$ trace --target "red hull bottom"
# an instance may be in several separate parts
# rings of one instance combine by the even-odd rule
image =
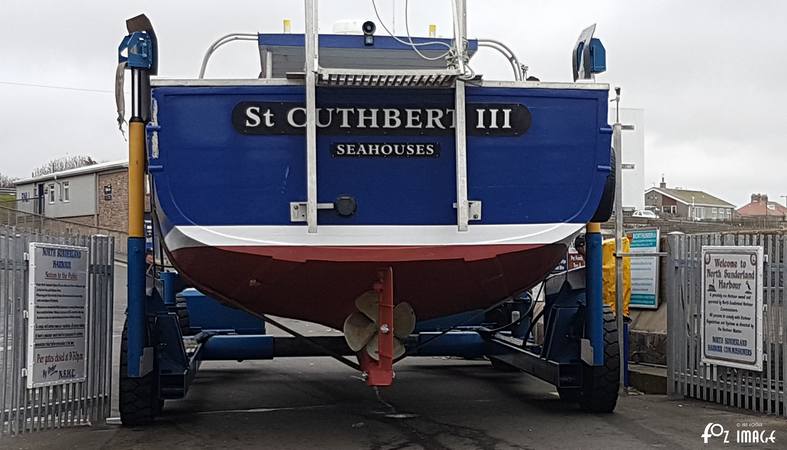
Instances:
[[[533,286],[555,267],[565,254],[566,248],[563,244],[542,245],[506,245],[465,247],[464,251],[472,250],[472,255],[463,259],[457,247],[421,250],[421,259],[403,261],[389,256],[398,253],[395,248],[378,249],[389,255],[370,261],[360,261],[355,257],[344,257],[339,260],[326,261],[310,259],[314,255],[338,254],[355,255],[354,249],[323,249],[296,247],[289,248],[251,247],[187,247],[172,252],[171,258],[183,277],[203,292],[225,303],[259,315],[267,314],[309,321],[340,329],[346,317],[355,310],[354,300],[364,292],[371,289],[380,268],[393,267],[394,299],[396,303],[406,301],[412,306],[419,321],[466,311],[485,308],[515,293]],[[406,255],[414,249],[404,249]]]

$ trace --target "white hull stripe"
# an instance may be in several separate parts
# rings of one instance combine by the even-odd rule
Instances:
[[[222,247],[235,246],[423,246],[549,244],[565,240],[583,228],[584,224],[563,223],[555,224],[470,225],[468,231],[460,233],[455,225],[438,226],[388,225],[321,225],[315,234],[308,233],[305,225],[263,226],[201,226],[197,225],[177,226],[166,235],[165,241],[168,248],[174,250],[187,247],[206,246]]]

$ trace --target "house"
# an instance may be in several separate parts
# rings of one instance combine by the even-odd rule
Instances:
[[[43,216],[113,230],[122,231],[127,229],[128,204],[127,197],[128,175],[128,162],[123,160],[96,164],[15,181],[18,210]]]
[[[767,194],[751,194],[751,202],[737,209],[738,214],[743,217],[772,218],[782,220],[787,220],[787,208],[786,208],[777,202],[769,201]]]
[[[650,188],[645,191],[645,207],[654,210],[664,217],[673,217],[694,220],[727,221],[732,220],[735,206],[725,201],[703,191],[668,188],[663,178],[659,186]]]

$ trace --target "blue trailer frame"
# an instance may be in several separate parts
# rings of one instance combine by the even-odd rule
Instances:
[[[545,340],[542,346],[533,343],[531,326],[496,331],[483,311],[473,311],[459,315],[421,322],[406,342],[407,356],[451,356],[473,359],[485,358],[528,372],[562,389],[581,389],[583,385],[583,366],[604,366],[603,311],[600,288],[592,285],[591,277],[596,276],[600,284],[600,260],[593,259],[594,237],[589,237],[589,267],[597,261],[598,271],[586,270],[587,286],[574,286],[566,275],[554,275],[561,287],[559,291],[547,294],[544,306]],[[284,357],[355,356],[341,336],[323,336],[310,338],[275,336],[267,333],[264,319],[224,305],[192,288],[187,288],[176,272],[159,272],[152,295],[144,297],[145,323],[152,328],[144,333],[155,337],[152,347],[155,355],[160,399],[177,399],[185,396],[203,361],[232,360],[263,360]],[[524,298],[499,305],[505,316],[511,317],[511,313],[526,314],[521,322],[528,325],[535,315],[529,305],[534,299]],[[180,323],[177,309],[183,306],[183,299],[189,315],[189,328],[185,331]],[[583,362],[581,339],[590,340],[593,360]],[[194,346],[188,349],[184,344],[184,337]],[[594,338],[593,333],[601,330],[601,338]],[[574,271],[572,278],[576,279],[581,272]],[[597,295],[590,302],[589,295]]]

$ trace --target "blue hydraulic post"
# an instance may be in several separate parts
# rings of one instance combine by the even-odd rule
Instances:
[[[588,223],[586,229],[586,301],[587,305],[586,320],[587,334],[593,350],[593,366],[600,366],[604,364],[604,347],[603,296],[602,263],[602,248],[601,225],[597,223]]]
[[[162,283],[163,289],[162,299],[165,305],[170,306],[176,306],[176,285],[179,278],[179,274],[175,272],[162,272],[158,274]]]
[[[156,39],[148,20],[143,15],[127,21],[130,34],[124,38],[119,47],[119,62],[124,63],[131,72],[131,116],[129,120],[128,217],[128,237],[127,331],[128,377],[142,377],[153,368],[144,366],[143,361],[146,332],[146,294],[145,289],[146,265],[145,256],[146,242],[144,228],[144,212],[145,198],[144,179],[146,155],[145,148],[145,124],[149,119],[150,89],[150,74],[156,72],[155,53]],[[145,31],[140,31],[139,26],[145,27]]]

